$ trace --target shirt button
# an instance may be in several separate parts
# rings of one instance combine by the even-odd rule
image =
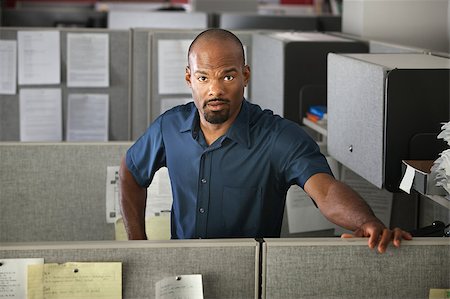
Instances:
[[[203,214],[205,212],[204,208],[200,208],[199,211],[199,212]]]
[[[208,181],[204,178],[200,180],[202,181],[201,182],[204,184]]]

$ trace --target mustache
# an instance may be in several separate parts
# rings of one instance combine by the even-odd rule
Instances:
[[[213,102],[217,102],[228,103],[226,104],[230,103],[230,100],[222,98],[215,98],[213,99],[208,100],[204,103],[203,108],[205,108],[209,103]]]

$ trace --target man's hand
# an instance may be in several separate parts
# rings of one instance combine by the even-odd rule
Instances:
[[[369,248],[374,249],[377,245],[377,248],[380,253],[384,253],[389,243],[392,241],[394,246],[398,248],[400,245],[402,239],[411,240],[412,238],[411,234],[398,228],[391,230],[387,228],[381,223],[377,221],[374,221],[365,223],[358,229],[352,234],[342,234],[341,236],[342,238],[363,237],[369,237],[368,244]]]

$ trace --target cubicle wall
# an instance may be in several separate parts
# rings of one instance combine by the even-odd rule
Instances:
[[[382,254],[368,248],[366,238],[349,239],[331,238],[305,238],[301,239],[264,239],[262,245],[253,239],[142,241],[53,242],[41,243],[0,243],[0,259],[15,258],[44,258],[45,263],[86,262],[122,262],[122,293],[124,299],[142,299],[155,297],[155,283],[165,278],[193,274],[202,274],[204,298],[386,298],[428,298],[430,289],[450,289],[450,243],[447,238],[417,238],[411,241],[403,241],[400,249],[389,245],[386,253]]]
[[[450,243],[448,238],[416,238],[415,240],[403,242],[401,248],[388,247],[387,253],[379,254],[374,250],[367,249],[367,239],[265,239],[263,246],[263,298],[393,298],[428,298],[430,288],[446,289],[450,288]]]
[[[66,241],[87,240],[115,240],[114,225],[106,223],[106,178],[108,166],[119,166],[121,158],[131,144],[110,142],[108,143],[0,143],[0,204],[0,242]]]
[[[276,33],[267,33],[255,34],[253,40],[253,61],[251,85],[253,90],[252,101],[264,108],[271,109],[274,113],[301,124],[306,111],[310,107],[302,104],[303,100],[298,98],[300,94],[316,95],[320,98],[320,93],[315,90],[326,90],[327,78],[327,56],[328,52],[347,53],[368,53],[367,43],[320,33],[296,32],[278,32]],[[302,88],[314,88],[313,92],[302,93]],[[326,104],[326,99],[320,103]],[[310,104],[311,101],[304,100]]]
[[[239,240],[190,240],[158,242],[153,241],[113,242],[89,242],[47,243],[1,244],[0,249],[0,258],[44,258],[45,263],[86,262],[122,262],[122,293],[124,299],[136,299],[155,298],[155,283],[167,277],[175,277],[180,275],[201,274],[202,276],[204,298],[258,298],[259,284],[259,266],[259,243],[251,239],[241,239]]]
[[[107,94],[109,98],[109,140],[116,141],[120,141],[131,140],[130,124],[131,74],[131,32],[123,30],[89,29],[79,29],[69,28],[65,29],[55,28],[6,28],[4,27],[0,29],[0,38],[3,40],[17,40],[17,35],[18,31],[56,31],[60,32],[61,77],[61,84],[43,85],[19,85],[15,95],[0,95],[0,141],[20,141],[20,133],[19,96],[20,88],[61,88],[62,92],[63,139],[65,139],[67,114],[67,100],[69,94]],[[109,39],[109,87],[67,87],[67,33],[77,33],[81,34],[92,33],[103,33],[108,35]]]

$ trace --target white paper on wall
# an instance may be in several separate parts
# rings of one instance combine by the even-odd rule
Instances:
[[[0,94],[16,94],[16,90],[17,66],[17,42],[8,40],[0,40]]]
[[[62,113],[61,88],[49,88],[45,89],[37,88],[21,88],[19,94],[20,128],[20,141],[62,141]]]
[[[67,33],[67,87],[109,87],[109,38],[108,34],[104,33],[78,34],[80,33]]]
[[[60,84],[60,36],[58,31],[18,31],[18,83],[21,85],[32,85],[55,84]]]

